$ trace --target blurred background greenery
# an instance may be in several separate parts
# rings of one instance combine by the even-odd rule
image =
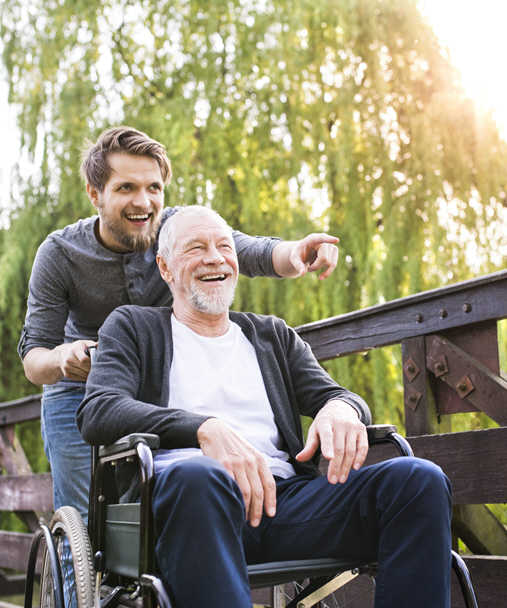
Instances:
[[[314,274],[301,280],[240,279],[234,308],[283,317],[293,326],[337,315],[504,268],[506,247],[507,147],[492,116],[467,95],[458,72],[414,0],[230,0],[226,2],[182,0],[3,0],[0,8],[3,61],[20,136],[22,156],[16,168],[10,207],[2,211],[0,234],[0,403],[39,391],[26,380],[16,350],[25,314],[28,281],[35,252],[48,233],[93,212],[78,172],[83,139],[95,139],[104,128],[120,124],[132,125],[165,144],[175,173],[166,191],[166,205],[208,204],[219,211],[234,229],[295,240],[317,230],[339,236],[340,261],[334,274],[322,284]],[[325,363],[327,370],[342,384],[365,396],[376,422],[392,421],[404,429],[400,346],[394,346]],[[36,423],[19,426],[20,437],[35,471],[47,470]],[[453,431],[491,425],[482,414],[455,418]],[[501,358],[505,358],[506,330],[501,323]]]

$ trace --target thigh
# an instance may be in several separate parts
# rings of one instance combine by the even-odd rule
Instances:
[[[74,506],[86,520],[88,508],[88,497],[90,481],[91,448],[80,436],[75,420],[76,411],[84,397],[84,388],[72,387],[51,386],[45,387],[42,400],[41,423],[41,429],[46,454],[50,463],[53,478],[55,509],[65,505]]]
[[[291,559],[307,559],[323,557],[374,557],[378,554],[380,536],[388,518],[395,512],[404,508],[406,496],[417,494],[421,478],[433,473],[439,467],[416,458],[398,458],[351,472],[345,484],[330,484],[324,476],[316,479],[294,478],[278,483],[279,493],[276,516],[271,519],[265,516],[258,530],[254,530],[247,526],[244,535],[247,559],[250,563]]]

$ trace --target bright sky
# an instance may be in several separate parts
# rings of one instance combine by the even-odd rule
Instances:
[[[448,46],[454,64],[461,70],[464,84],[469,94],[486,107],[491,108],[505,138],[507,139],[507,45],[505,41],[505,30],[507,22],[507,0],[419,0],[420,6],[427,15],[442,43]],[[7,88],[2,77],[4,72],[0,71],[0,132],[2,136],[2,146],[0,146],[0,226],[2,222],[2,210],[7,207],[9,200],[10,169],[19,157],[19,143],[14,122],[14,115],[7,105]]]
[[[461,71],[463,83],[469,95],[486,107],[493,110],[495,118],[504,138],[507,139],[507,46],[505,42],[505,30],[507,22],[507,0],[419,0],[419,4],[443,44],[449,48],[452,61]]]

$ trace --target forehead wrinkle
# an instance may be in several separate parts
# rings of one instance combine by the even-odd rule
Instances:
[[[184,249],[195,243],[207,244],[212,243],[220,244],[224,241],[234,247],[234,242],[231,236],[224,231],[223,233],[217,236],[215,232],[223,229],[216,227],[217,228],[209,227],[201,227],[199,233],[191,235],[185,240],[179,239],[175,240],[180,243],[180,247]],[[180,226],[177,228],[181,230]]]

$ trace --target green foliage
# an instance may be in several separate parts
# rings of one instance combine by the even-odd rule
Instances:
[[[240,280],[235,308],[283,316],[292,326],[332,316],[494,270],[503,264],[494,238],[486,237],[485,225],[500,225],[505,201],[507,148],[491,118],[467,99],[456,72],[413,0],[321,0],[280,1],[122,0],[88,1],[4,0],[0,8],[3,61],[9,75],[10,101],[17,107],[24,151],[36,168],[30,180],[19,180],[23,187],[8,230],[0,231],[0,400],[16,398],[34,390],[26,381],[15,350],[23,322],[29,274],[36,248],[49,232],[92,212],[78,173],[80,149],[84,138],[94,139],[106,126],[129,123],[165,143],[174,167],[174,179],[167,191],[166,204],[208,204],[219,210],[233,227],[252,234],[273,234],[292,240],[323,229],[340,237],[340,261],[334,275],[322,284],[314,275],[298,281]],[[368,397],[377,421],[401,419],[400,352],[395,347],[326,364],[333,377]],[[479,249],[482,264],[472,269],[457,237],[464,229]]]

